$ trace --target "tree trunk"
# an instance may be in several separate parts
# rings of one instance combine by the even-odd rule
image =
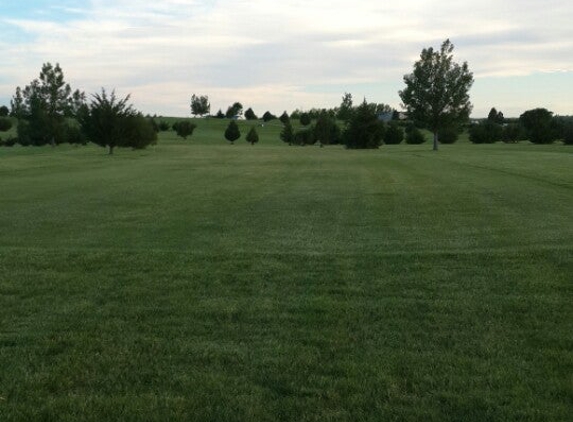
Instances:
[[[438,139],[438,131],[434,132],[433,143],[433,149],[434,151],[438,151],[438,144],[439,146]]]
[[[109,148],[109,155],[113,155],[113,150],[114,146],[110,145]]]

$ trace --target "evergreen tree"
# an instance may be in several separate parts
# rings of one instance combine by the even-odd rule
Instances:
[[[254,145],[254,144],[259,142],[259,136],[255,128],[256,127],[251,127],[251,128],[246,137],[246,141]]]
[[[224,135],[227,140],[233,145],[236,140],[240,138],[241,134],[238,126],[235,120],[231,120],[228,126],[225,131]]]
[[[364,100],[362,104],[356,108],[351,117],[344,134],[344,143],[347,148],[352,149],[378,148],[381,144],[384,134],[384,125],[378,120],[375,108],[373,107]]]

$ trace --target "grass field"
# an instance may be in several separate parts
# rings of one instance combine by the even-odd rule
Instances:
[[[97,147],[0,148],[0,421],[168,421],[570,421],[573,414],[573,148],[564,146],[454,144],[432,154],[430,144],[389,146],[373,151],[346,151],[339,147],[288,147],[277,140],[280,125],[260,127],[261,143],[251,147],[243,139],[230,146],[222,137],[222,121],[202,124],[188,142],[163,132],[157,146],[144,151],[117,150],[113,157]]]

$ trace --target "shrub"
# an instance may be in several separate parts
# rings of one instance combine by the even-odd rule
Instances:
[[[291,124],[290,121],[287,121],[284,126],[280,134],[280,139],[284,142],[289,144],[290,146],[295,141],[295,137],[293,129]]]
[[[11,129],[13,125],[11,119],[6,117],[0,117],[0,131],[5,132]]]
[[[309,113],[305,112],[300,115],[300,120],[299,118],[300,123],[304,126],[308,126],[311,122],[311,117]]]
[[[296,132],[294,136],[294,142],[300,145],[311,145],[315,143],[316,139],[314,135],[314,131],[311,127],[311,129],[302,129]]]
[[[9,115],[9,111],[8,107],[3,105],[4,106],[0,106],[0,117],[5,117]]]
[[[549,144],[554,142],[559,136],[555,120],[553,117],[553,113],[543,108],[537,108],[525,112],[520,116],[519,120],[525,129],[528,138],[532,143],[539,144]]]
[[[133,149],[144,149],[149,145],[155,144],[157,140],[157,133],[154,128],[144,116],[140,114],[135,114],[137,115],[129,116],[125,119],[125,137],[127,141],[125,146],[130,147]]]
[[[475,144],[493,143],[503,139],[503,131],[502,126],[498,124],[491,121],[485,121],[471,126],[469,130],[469,141]]]
[[[185,120],[186,121],[181,121],[177,122],[174,125],[174,130],[176,131],[177,135],[183,138],[183,139],[187,139],[187,137],[192,135],[197,126],[195,124]]]
[[[168,131],[170,128],[170,126],[168,122],[163,120],[158,123],[158,127],[159,131]]]
[[[409,144],[421,144],[427,141],[426,140],[426,139],[422,132],[417,128],[413,125],[412,126],[411,130],[407,130],[406,139],[406,143]]]
[[[369,104],[364,100],[362,104],[355,108],[349,120],[343,136],[345,147],[351,149],[366,149],[379,148],[384,136],[384,125],[378,118],[375,107]]]
[[[383,140],[385,144],[394,145],[399,144],[403,141],[404,137],[404,130],[395,122],[391,122],[385,132]]]
[[[287,124],[285,123],[290,122],[290,118],[286,110],[285,110],[281,116],[280,115],[279,119],[283,124]]]
[[[564,144],[569,145],[573,145],[573,119],[568,119],[567,121],[563,122],[562,131],[562,136]]]
[[[516,123],[508,123],[503,127],[502,132],[502,141],[505,143],[515,143],[524,138],[523,130],[520,125]]]
[[[443,128],[439,133],[439,142],[443,144],[451,144],[455,143],[458,139],[459,135],[458,131],[454,128]]]

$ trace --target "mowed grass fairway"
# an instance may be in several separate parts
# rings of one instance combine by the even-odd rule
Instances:
[[[232,146],[222,139],[222,130],[213,123],[212,133],[200,127],[189,141],[177,141],[171,133],[162,134],[158,146],[145,151],[118,150],[113,157],[98,147],[0,148],[0,421],[125,421],[570,421],[573,408],[573,149],[564,146],[504,145],[477,146],[461,143],[431,153],[431,146],[387,146],[375,151],[347,151],[339,147],[289,147],[276,140],[278,126],[261,127],[261,144],[251,147],[242,139]]]

